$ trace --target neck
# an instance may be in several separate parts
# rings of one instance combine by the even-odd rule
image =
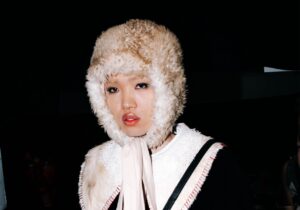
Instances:
[[[175,135],[172,133],[170,133],[165,140],[161,145],[155,148],[153,148],[151,149],[151,153],[153,154],[159,151],[163,148],[169,143],[172,141]]]

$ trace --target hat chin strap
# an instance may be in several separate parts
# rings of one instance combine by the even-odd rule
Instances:
[[[118,203],[117,210],[144,210],[145,206],[144,195],[146,196],[150,209],[155,210],[157,209],[156,204],[155,193],[155,189],[150,156],[149,151],[147,147],[146,142],[139,139],[137,139],[125,145],[122,148],[122,186],[120,194]]]

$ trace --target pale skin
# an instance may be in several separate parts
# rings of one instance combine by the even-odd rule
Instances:
[[[153,110],[155,97],[154,90],[151,84],[151,80],[147,76],[135,74],[117,74],[109,76],[107,80],[104,85],[106,100],[107,105],[120,129],[127,135],[131,137],[136,137],[145,135],[151,126],[153,122],[153,112],[156,110]],[[152,150],[152,153],[159,151],[173,139],[174,135],[170,133],[167,138],[161,146]]]

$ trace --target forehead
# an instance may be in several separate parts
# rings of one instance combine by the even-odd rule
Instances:
[[[106,82],[116,82],[120,81],[125,80],[131,81],[139,79],[149,79],[149,77],[144,73],[133,73],[125,74],[117,73],[119,74],[115,74],[107,75],[106,78]]]

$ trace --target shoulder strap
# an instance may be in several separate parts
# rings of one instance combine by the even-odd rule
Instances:
[[[191,163],[187,169],[172,193],[163,209],[164,210],[170,210],[175,202],[186,183],[189,179],[192,174],[206,152],[210,147],[210,146],[216,142],[216,140],[212,139],[210,139],[203,145]]]

